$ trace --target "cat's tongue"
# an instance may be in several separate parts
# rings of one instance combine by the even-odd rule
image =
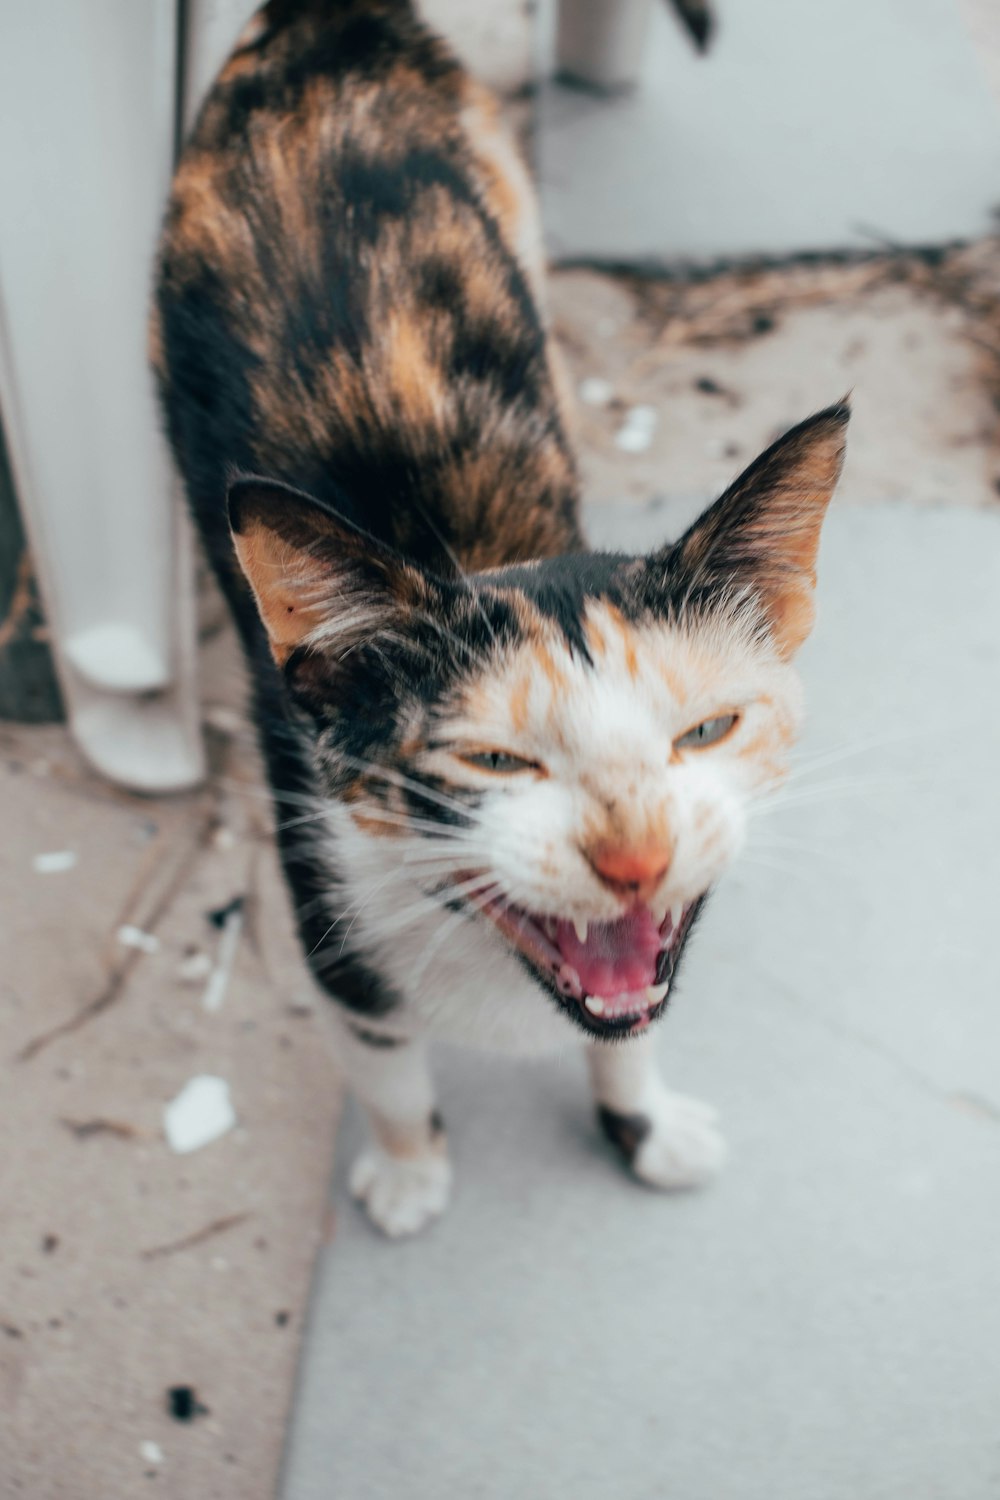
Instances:
[[[657,961],[663,939],[651,914],[645,907],[639,907],[613,922],[590,922],[585,943],[581,942],[572,923],[562,920],[556,922],[555,941],[564,960],[575,968],[585,994],[608,998],[632,991],[640,992],[655,983]]]

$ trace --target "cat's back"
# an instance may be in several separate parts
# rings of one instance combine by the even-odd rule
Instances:
[[[204,105],[178,167],[164,228],[153,329],[154,357],[171,440],[203,530],[223,544],[221,506],[227,474],[235,468],[279,477],[349,511],[361,524],[419,556],[441,533],[470,567],[559,550],[575,542],[573,467],[562,432],[542,323],[535,302],[531,209],[522,170],[505,142],[492,103],[402,0],[275,0],[251,21]]]

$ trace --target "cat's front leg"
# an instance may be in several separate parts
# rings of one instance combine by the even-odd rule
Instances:
[[[372,1222],[387,1235],[394,1238],[415,1234],[445,1210],[449,1199],[452,1175],[443,1125],[436,1110],[426,1046],[421,1040],[390,1041],[348,1021],[338,1023],[338,1054],[350,1088],[364,1106],[374,1138],[353,1163],[349,1178],[350,1193],[363,1204]]]
[[[633,1040],[617,1043],[593,1043],[587,1048],[591,1077],[600,1125],[638,1178],[659,1189],[681,1189],[699,1186],[714,1177],[725,1162],[728,1150],[716,1124],[717,1114],[710,1106],[666,1089],[657,1070],[652,1036],[648,1032]]]

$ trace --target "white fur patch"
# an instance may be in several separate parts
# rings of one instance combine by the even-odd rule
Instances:
[[[352,1196],[363,1204],[373,1223],[390,1238],[397,1238],[415,1234],[446,1210],[450,1195],[452,1177],[451,1164],[443,1154],[406,1158],[393,1157],[380,1147],[373,1145],[364,1150],[355,1161],[350,1174],[349,1185]]]
[[[725,1141],[717,1125],[717,1115],[712,1107],[697,1100],[670,1091],[659,1084],[654,1096],[645,1100],[641,1111],[650,1122],[651,1130],[636,1151],[630,1167],[636,1176],[649,1185],[664,1190],[676,1190],[698,1187],[713,1179],[725,1164],[728,1153]]]

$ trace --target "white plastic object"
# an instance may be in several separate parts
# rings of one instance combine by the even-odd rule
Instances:
[[[71,730],[86,757],[108,777],[141,791],[177,790],[198,783],[204,771],[196,690],[191,540],[159,425],[145,347],[154,248],[172,167],[175,127],[177,20],[174,1],[50,0],[43,19],[35,6],[13,7],[5,17],[0,58],[0,255],[0,404],[21,508],[31,543]]]

